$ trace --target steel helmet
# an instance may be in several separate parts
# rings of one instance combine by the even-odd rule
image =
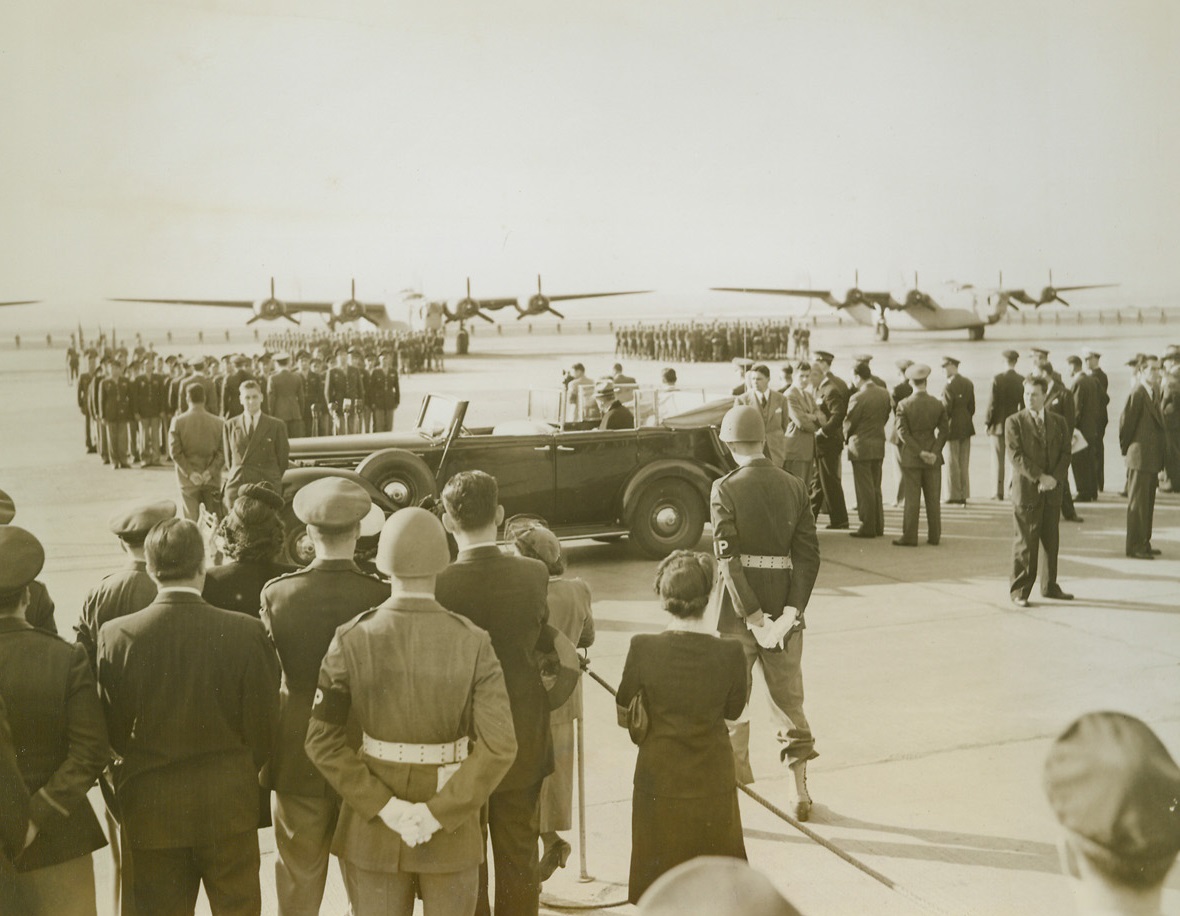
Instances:
[[[726,413],[721,423],[719,437],[724,442],[754,442],[763,441],[765,437],[765,426],[759,411],[750,405],[740,405],[732,408]]]

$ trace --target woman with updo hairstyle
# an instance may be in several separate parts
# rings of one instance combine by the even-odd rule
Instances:
[[[260,594],[263,587],[271,579],[294,571],[294,567],[277,562],[276,558],[283,544],[284,530],[279,514],[284,506],[283,497],[266,483],[254,483],[243,486],[227,514],[218,525],[216,536],[231,562],[207,569],[203,597],[211,604],[222,609],[240,612],[258,618],[260,614]]]
[[[505,525],[505,539],[511,542],[517,555],[542,561],[549,571],[547,598],[549,612],[548,623],[561,632],[578,648],[588,648],[596,639],[588,583],[577,577],[564,578],[566,561],[560,542],[541,520],[534,517],[511,518]],[[567,701],[550,713],[550,726],[554,748],[554,770],[542,783],[539,806],[540,834],[543,847],[539,867],[539,877],[542,882],[550,878],[557,868],[565,866],[572,848],[558,831],[572,830],[572,802],[575,735],[573,722],[583,716],[582,684],[580,680]]]
[[[673,618],[662,633],[636,635],[631,642],[616,700],[625,709],[640,693],[649,718],[649,730],[639,747],[634,779],[629,900],[635,904],[653,880],[678,864],[703,855],[746,859],[737,794],[734,763],[726,721],[737,719],[745,708],[749,689],[743,651],[738,641],[719,638],[713,619],[705,620],[715,576],[715,563],[709,554],[678,550],[659,563],[654,585],[662,606]]]

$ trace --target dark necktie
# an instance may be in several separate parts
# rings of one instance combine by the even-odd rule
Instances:
[[[1044,440],[1045,433],[1043,413],[1034,413],[1034,424],[1037,436]]]

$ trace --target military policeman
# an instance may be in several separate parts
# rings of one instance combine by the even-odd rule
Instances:
[[[715,551],[724,586],[718,623],[719,633],[742,643],[749,673],[758,661],[765,678],[782,757],[794,776],[792,804],[796,818],[807,821],[812,806],[806,783],[806,763],[817,755],[814,738],[803,710],[804,691],[801,664],[805,612],[819,568],[820,557],[815,522],[803,482],[763,456],[765,431],[761,415],[753,408],[742,404],[727,411],[719,432],[739,468],[713,483],[710,501]],[[742,718],[730,727],[738,780],[745,784],[753,781],[748,748],[748,706]]]
[[[897,432],[900,445],[904,500],[902,537],[891,542],[896,546],[910,547],[917,546],[919,512],[922,499],[926,502],[927,542],[934,546],[940,542],[941,532],[940,500],[942,451],[948,435],[948,418],[943,402],[927,393],[927,381],[931,370],[929,366],[915,363],[905,371],[915,391],[897,407]]]
[[[363,486],[342,478],[325,478],[306,485],[293,498],[295,515],[305,524],[317,558],[305,568],[270,581],[261,592],[261,619],[277,649],[282,670],[278,740],[270,759],[268,784],[275,790],[272,805],[277,854],[275,866],[279,912],[284,916],[319,913],[326,881],[331,840],[339,817],[340,799],[308,759],[303,747],[322,660],[337,629],[361,612],[377,606],[390,595],[388,586],[379,578],[365,574],[357,566],[353,558],[362,522],[373,506]]]
[[[376,564],[391,577],[391,597],[338,629],[322,665],[306,741],[308,756],[344,800],[332,849],[339,857],[353,914],[412,914],[416,887],[428,913],[460,915],[474,912],[484,844],[479,811],[511,765],[517,749],[505,678],[488,634],[464,617],[445,610],[434,598],[435,577],[447,567],[450,557],[443,526],[433,514],[416,507],[392,514],[381,533]],[[346,725],[351,719],[363,730],[360,747],[350,746]]]
[[[33,627],[55,635],[57,631],[55,619],[55,605],[45,585],[38,579],[28,583],[28,600],[24,613],[25,618]],[[15,518],[15,503],[7,493],[0,491],[0,526],[7,525]]]
[[[0,527],[0,699],[6,708],[14,745],[21,750],[17,764],[31,798],[23,842],[14,859],[16,874],[0,874],[0,911],[41,916],[95,915],[96,907],[92,852],[107,842],[86,796],[110,754],[107,734],[93,673],[82,649],[32,627],[24,618],[29,586],[43,567],[45,556],[41,543],[30,533],[15,526]]]

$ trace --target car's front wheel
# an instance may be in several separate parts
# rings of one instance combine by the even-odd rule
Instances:
[[[691,549],[698,544],[702,535],[706,513],[705,501],[692,485],[683,480],[675,478],[663,478],[648,484],[639,495],[631,518],[630,537],[643,553],[654,558],[662,558],[679,549]]]
[[[284,535],[280,558],[281,562],[302,567],[307,565],[315,559],[315,549],[307,533],[306,525],[297,517],[291,507],[287,505],[282,516]]]

